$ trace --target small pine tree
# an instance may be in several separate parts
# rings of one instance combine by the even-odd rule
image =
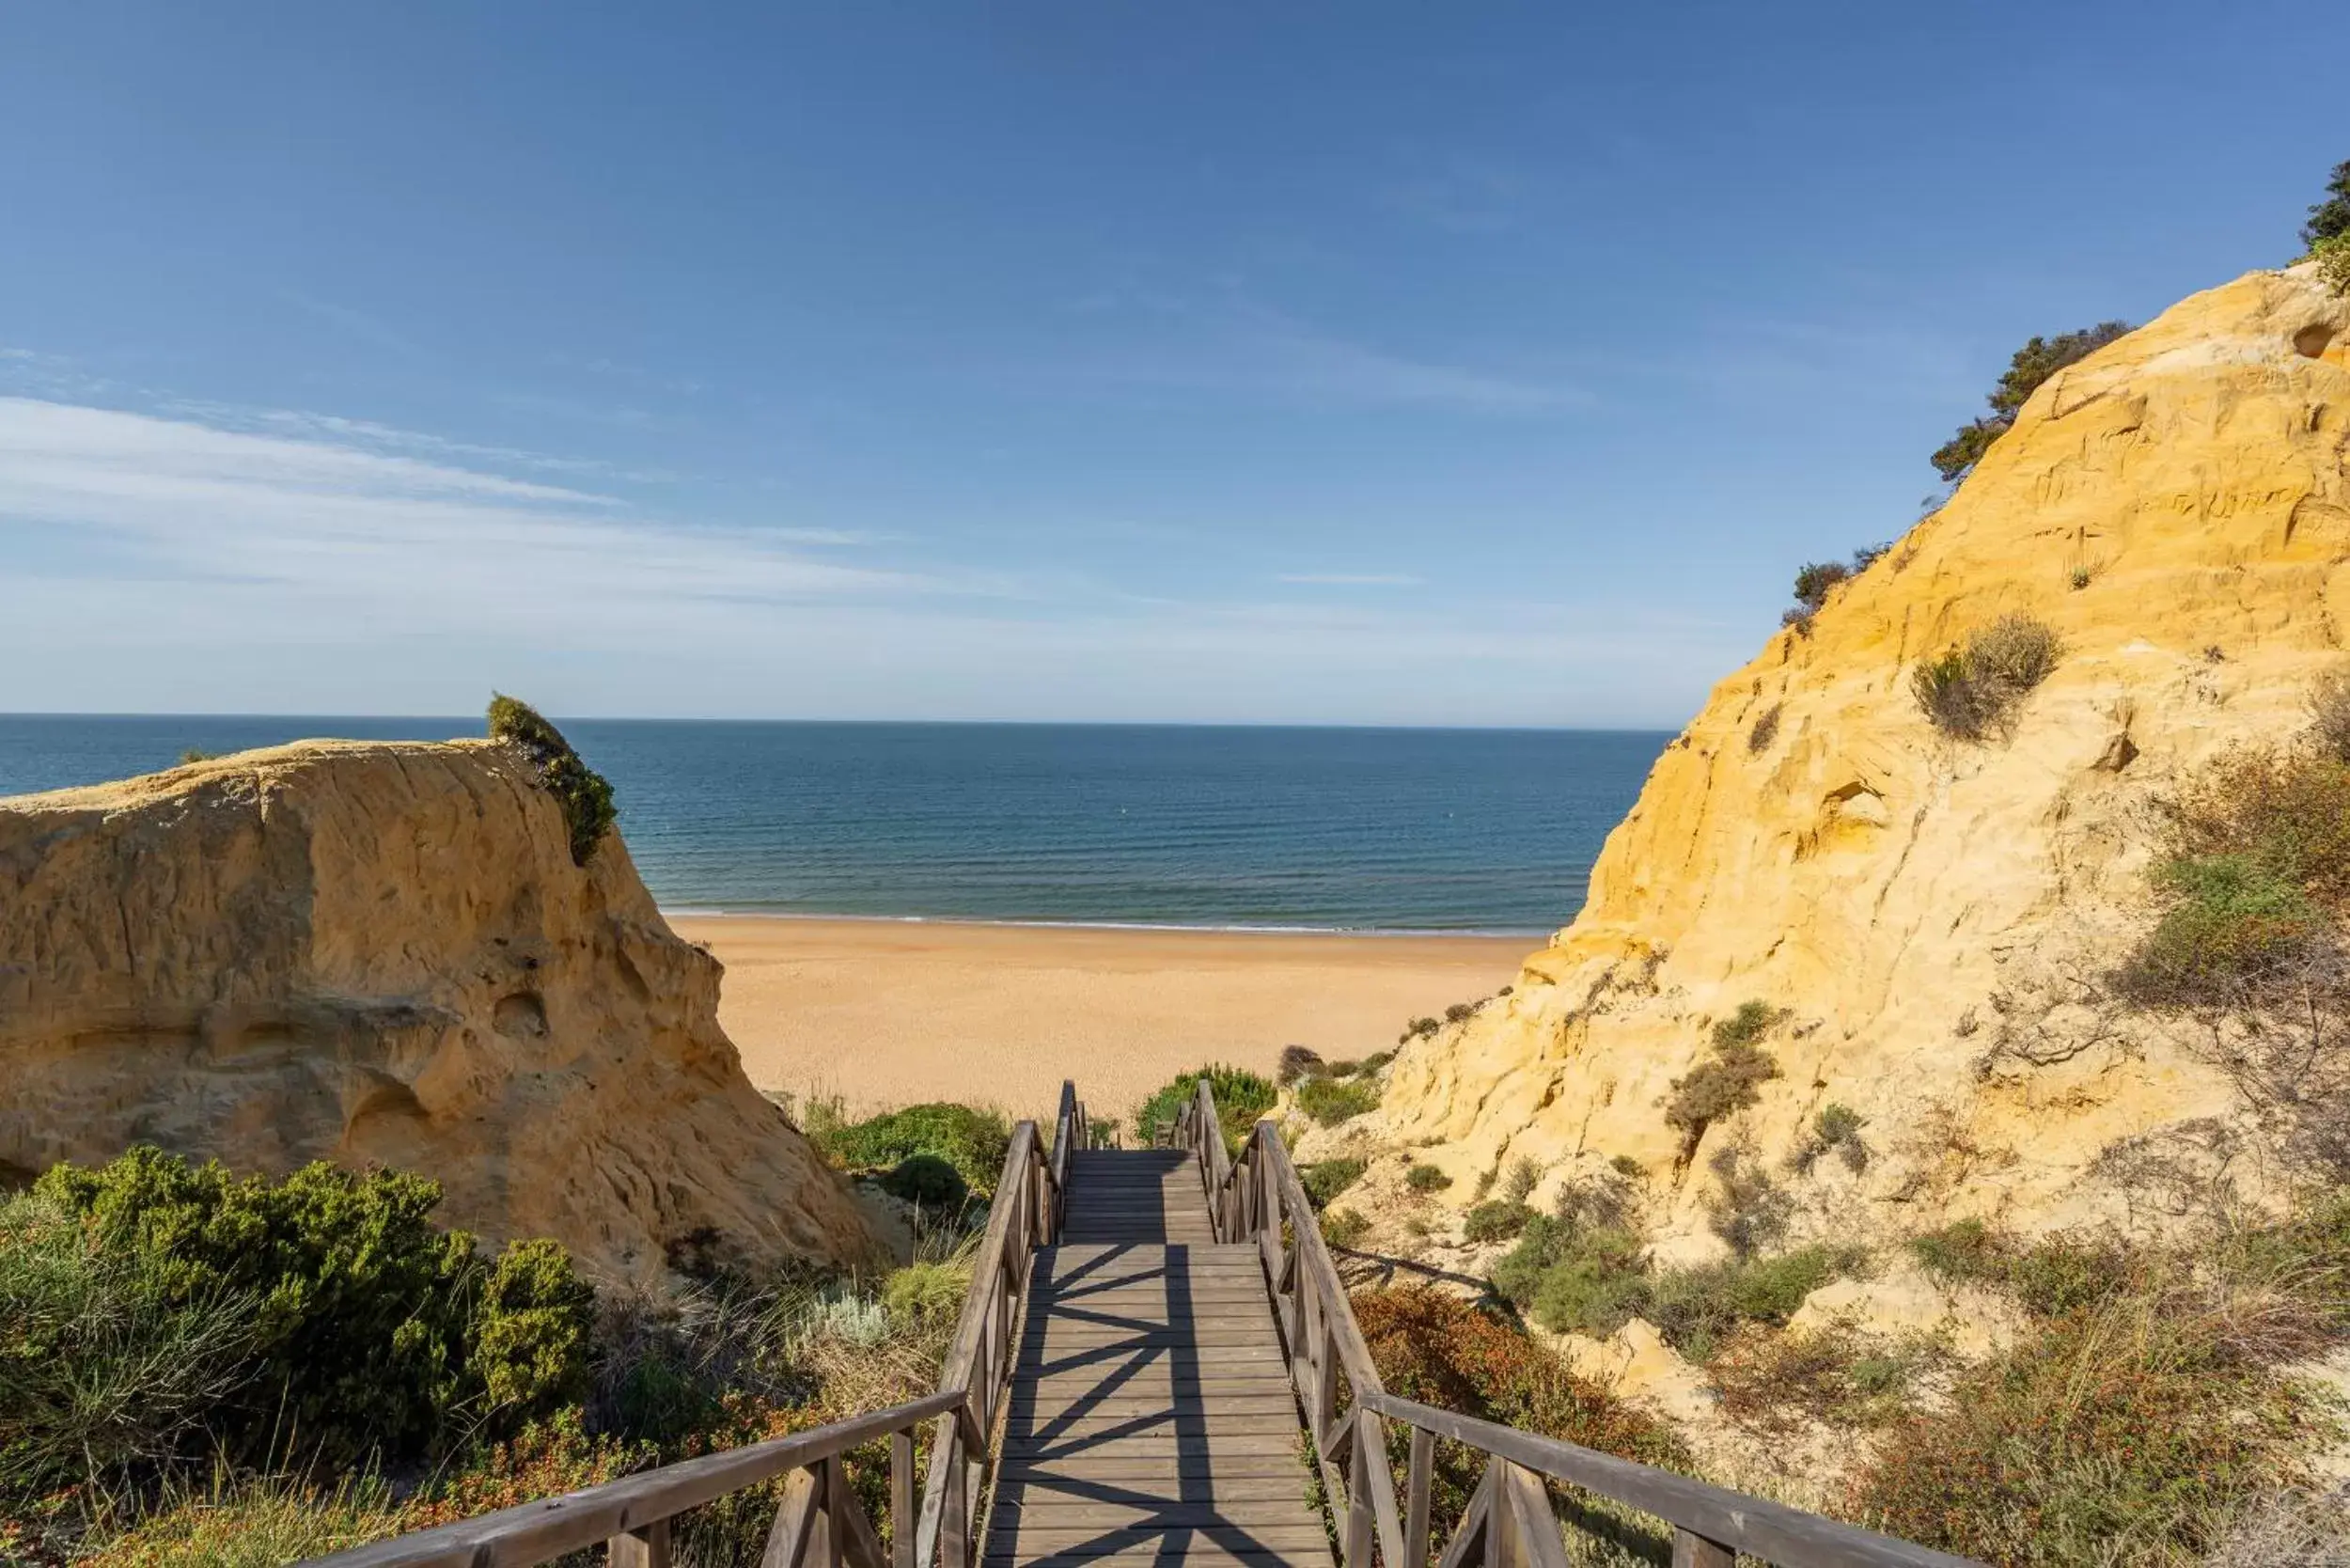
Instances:
[[[2132,330],[2128,322],[2110,320],[2088,328],[2049,337],[2033,337],[2012,356],[2011,363],[1986,399],[1992,416],[1969,422],[1932,456],[1936,470],[1947,482],[1962,479],[2007,429],[2034,392],[2057,372],[2087,357]]]
[[[2308,220],[2299,232],[2305,246],[2313,251],[2323,243],[2350,233],[2350,160],[2335,165],[2326,188],[2327,198],[2310,207]]]

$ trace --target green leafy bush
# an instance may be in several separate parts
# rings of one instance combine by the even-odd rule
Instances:
[[[2308,219],[2300,232],[2301,242],[2313,252],[2350,236],[2350,159],[2335,165],[2326,187],[2326,197],[2310,208]]]
[[[575,865],[586,867],[603,838],[618,820],[612,790],[604,776],[588,769],[558,729],[527,704],[502,694],[494,694],[486,712],[489,736],[516,745],[538,768],[540,782],[557,798],[569,832],[572,855]]]
[[[1863,1266],[1863,1256],[1851,1249],[1816,1245],[1777,1255],[1668,1271],[1657,1275],[1641,1312],[1678,1351],[1694,1361],[1707,1361],[1733,1331],[1746,1323],[1783,1325],[1811,1292]]]
[[[78,1226],[86,1246],[103,1258],[107,1294],[138,1320],[166,1325],[201,1322],[234,1303],[239,1378],[201,1413],[210,1435],[235,1455],[253,1455],[292,1444],[331,1462],[413,1457],[472,1429],[509,1430],[575,1397],[584,1386],[592,1295],[560,1249],[546,1242],[515,1242],[493,1262],[477,1257],[471,1236],[430,1225],[441,1190],[433,1182],[395,1172],[354,1173],[320,1162],[272,1184],[138,1147],[102,1168],[57,1165],[35,1184],[34,1201]],[[12,1344],[0,1382],[39,1359],[88,1356],[102,1376],[108,1352],[72,1327]],[[22,1279],[22,1268],[0,1264],[0,1278]],[[15,1229],[5,1239],[11,1248],[27,1244]],[[16,1316],[0,1302],[0,1322]]]
[[[2350,234],[2338,234],[2318,242],[2311,249],[2311,259],[2316,261],[2320,279],[2336,295],[2350,296]]]
[[[1966,1218],[1912,1237],[1907,1246],[1919,1263],[1935,1277],[1950,1283],[1982,1283],[2004,1278],[2008,1249],[2002,1239],[1979,1218]]]
[[[1379,1102],[1378,1086],[1365,1079],[1340,1080],[1315,1076],[1303,1081],[1294,1092],[1298,1108],[1321,1126],[1331,1126],[1375,1109]]]
[[[1355,1247],[1365,1238],[1370,1229],[1370,1219],[1352,1208],[1331,1208],[1324,1211],[1320,1216],[1319,1226],[1325,1242],[1333,1247],[1349,1248]]]
[[[1358,1158],[1338,1158],[1306,1165],[1299,1169],[1301,1183],[1315,1209],[1324,1208],[1361,1177],[1366,1168],[1366,1162]]]
[[[1872,1152],[1860,1136],[1867,1120],[1851,1107],[1833,1102],[1817,1112],[1806,1137],[1792,1155],[1790,1164],[1799,1172],[1808,1173],[1821,1158],[1834,1152],[1852,1173],[1858,1174],[1866,1169]]]
[[[2109,321],[2086,329],[2045,338],[2035,336],[2019,349],[1987,398],[1991,415],[1961,428],[1953,437],[1933,454],[1934,466],[1945,481],[1962,480],[1999,436],[2007,431],[2030,396],[2055,373],[2081,360],[2132,330],[2127,322]]]
[[[1468,1242],[1481,1244],[1509,1239],[1520,1234],[1536,1215],[1524,1202],[1490,1201],[1479,1202],[1468,1210],[1464,1219],[1464,1237]]]
[[[878,1179],[876,1185],[900,1200],[932,1209],[960,1209],[969,1199],[969,1185],[951,1163],[936,1154],[919,1153],[907,1156]]]
[[[1976,743],[2006,729],[2024,697],[2046,678],[2062,653],[2061,643],[2052,629],[2030,617],[2012,613],[1973,633],[1964,646],[1920,662],[1911,672],[1912,696],[1934,727],[1949,737]]]
[[[1414,1163],[1405,1173],[1405,1185],[1416,1193],[1431,1193],[1451,1186],[1452,1178],[1438,1168],[1429,1164]]]
[[[1776,1062],[1755,1045],[1779,1016],[1764,1003],[1749,999],[1731,1017],[1716,1024],[1710,1036],[1714,1054],[1672,1083],[1666,1107],[1666,1122],[1684,1133],[1683,1160],[1690,1158],[1711,1123],[1759,1102],[1759,1085],[1779,1075]]]
[[[2350,764],[2328,753],[2328,688],[2321,685],[2311,699],[2315,717],[2310,751],[2242,754],[2206,772],[2175,802],[2164,858],[2152,880],[2164,910],[2156,925],[2115,977],[2118,991],[2134,1001],[2158,1007],[2256,1004],[2280,982],[2291,991],[2296,975],[2335,947],[2333,923],[2350,905]]]
[[[948,1164],[971,1191],[992,1195],[1009,1151],[1011,1128],[1002,1113],[952,1103],[924,1103],[852,1122],[840,1121],[833,1110],[820,1103],[809,1105],[806,1133],[830,1161],[849,1170],[894,1168],[916,1156],[929,1155]]]
[[[1134,1114],[1137,1136],[1145,1145],[1157,1142],[1163,1132],[1171,1132],[1181,1112],[1192,1103],[1200,1081],[1208,1082],[1229,1150],[1236,1152],[1251,1134],[1256,1122],[1271,1112],[1278,1100],[1276,1086],[1252,1072],[1222,1064],[1215,1064],[1179,1075],[1152,1094]]]
[[[934,1262],[918,1262],[897,1269],[886,1278],[882,1302],[892,1320],[950,1331],[959,1319],[969,1287],[969,1269]]]

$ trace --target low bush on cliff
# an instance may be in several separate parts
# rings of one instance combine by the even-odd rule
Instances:
[[[575,865],[586,867],[603,838],[618,820],[612,789],[604,777],[588,767],[560,731],[526,703],[502,694],[494,694],[486,713],[489,736],[516,745],[537,767],[540,782],[557,798],[569,832],[571,851]]]
[[[1964,645],[1919,663],[1912,670],[1912,693],[1921,711],[1937,730],[1953,739],[1978,743],[2008,729],[2023,698],[2046,678],[2061,654],[2061,644],[2052,628],[2029,617],[2012,613],[1971,634]]]
[[[1339,1158],[1308,1164],[1298,1168],[1300,1179],[1309,1200],[1317,1209],[1324,1208],[1360,1178],[1367,1168],[1366,1162],[1358,1158]]]
[[[0,1218],[0,1470],[25,1484],[167,1454],[196,1430],[237,1458],[296,1451],[338,1464],[424,1455],[464,1433],[508,1431],[577,1398],[585,1385],[591,1294],[560,1249],[546,1242],[512,1243],[494,1258],[478,1256],[472,1237],[431,1226],[438,1184],[390,1171],[361,1175],[319,1163],[273,1184],[139,1148],[103,1168],[54,1167]]]
[[[1150,1096],[1135,1112],[1135,1128],[1142,1143],[1148,1146],[1171,1134],[1180,1114],[1194,1101],[1199,1082],[1207,1082],[1229,1149],[1235,1152],[1252,1132],[1256,1122],[1271,1112],[1278,1099],[1275,1085],[1257,1074],[1227,1065],[1215,1064],[1179,1075]]]
[[[1298,1109],[1320,1125],[1331,1126],[1376,1109],[1380,1099],[1378,1085],[1365,1077],[1344,1080],[1315,1076],[1300,1083],[1294,1094]]]
[[[1685,1164],[1694,1154],[1707,1129],[1715,1122],[1758,1102],[1760,1085],[1779,1075],[1776,1062],[1757,1045],[1781,1015],[1759,999],[1743,1002],[1734,1014],[1715,1024],[1710,1035],[1712,1053],[1684,1075],[1673,1080],[1666,1107],[1666,1121],[1683,1134],[1682,1160]]]
[[[854,1170],[887,1171],[883,1184],[911,1187],[932,1180],[918,1167],[907,1171],[906,1164],[924,1156],[945,1162],[971,1192],[992,1195],[1009,1151],[1011,1129],[1004,1113],[951,1103],[918,1104],[855,1121],[843,1121],[833,1105],[819,1101],[807,1105],[805,1132],[822,1153],[838,1166]],[[912,1190],[899,1195],[913,1198]]]
[[[1375,1368],[1389,1393],[1644,1463],[1686,1467],[1689,1456],[1668,1426],[1577,1374],[1525,1333],[1452,1295],[1423,1287],[1357,1293],[1351,1299]],[[1449,1535],[1481,1476],[1483,1456],[1450,1443],[1438,1444],[1433,1513],[1440,1540]],[[1396,1475],[1404,1474],[1409,1433],[1399,1423],[1388,1423]],[[1570,1521],[1614,1533],[1615,1524],[1569,1513]],[[1653,1549],[1649,1539],[1630,1543],[1645,1556]]]
[[[2350,1248],[2343,1204],[2330,1201],[2291,1224],[2221,1233],[2166,1253],[2093,1238],[2053,1238],[2025,1249],[1976,1226],[1939,1232],[1919,1253],[1959,1276],[2008,1279],[2037,1323],[2010,1351],[1960,1376],[1946,1402],[1897,1422],[1854,1482],[1847,1512],[1901,1536],[1993,1561],[2066,1564],[2193,1561],[2213,1549],[2243,1509],[2277,1490],[2308,1481],[2300,1459],[2340,1435],[2336,1417],[2320,1392],[2291,1375],[2289,1365],[2341,1342],[2346,1330],[2339,1283]]]

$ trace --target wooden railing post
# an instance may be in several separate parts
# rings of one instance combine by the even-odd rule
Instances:
[[[1673,1537],[1673,1568],[1731,1568],[1735,1555],[1731,1548],[1705,1538],[1686,1529],[1676,1529]]]
[[[611,1538],[606,1555],[611,1568],[672,1568],[670,1520],[663,1518],[634,1530]]]
[[[891,1494],[892,1568],[916,1568],[916,1544],[917,1523],[916,1497],[915,1430],[910,1428],[892,1433],[890,1467]]]
[[[1403,1537],[1403,1562],[1395,1568],[1425,1568],[1430,1544],[1434,1444],[1434,1435],[1418,1426],[1411,1429]]]

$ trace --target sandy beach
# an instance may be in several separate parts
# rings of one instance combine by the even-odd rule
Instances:
[[[1136,931],[957,923],[671,916],[680,934],[706,945],[727,964],[719,1015],[760,1088],[842,1096],[855,1112],[939,1098],[998,1105],[1018,1116],[1049,1110],[1063,1077],[1075,1077],[1096,1115],[1122,1114],[1176,1071],[1215,1059],[1270,1072],[1284,1043],[1303,1043],[1334,1059],[1389,1048],[1409,1018],[1490,995],[1511,980],[1541,937],[1437,937]]]

